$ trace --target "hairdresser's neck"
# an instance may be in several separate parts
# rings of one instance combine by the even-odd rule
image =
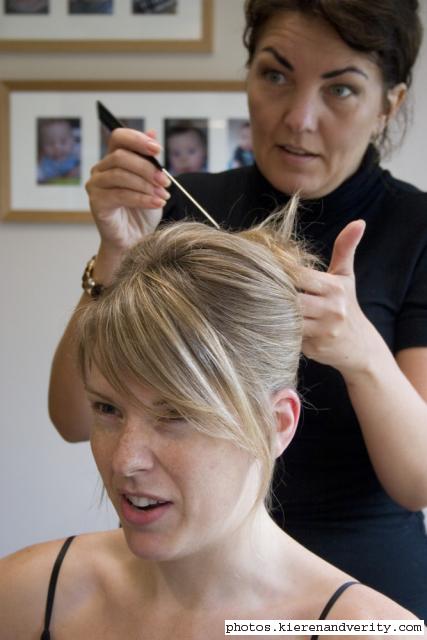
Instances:
[[[192,555],[173,560],[149,564],[148,568],[149,574],[150,590],[153,600],[174,603],[178,606],[192,609],[210,607],[225,607],[237,593],[247,602],[251,597],[255,607],[258,600],[266,597],[266,589],[275,590],[283,587],[283,574],[277,567],[286,565],[286,547],[291,545],[290,540],[274,523],[264,508],[260,507],[240,528],[213,546],[203,549]],[[277,586],[274,582],[273,576],[277,576]]]

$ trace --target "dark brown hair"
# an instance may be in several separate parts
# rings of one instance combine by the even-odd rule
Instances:
[[[423,29],[418,12],[419,6],[418,0],[245,0],[245,16],[246,20],[243,41],[248,53],[247,65],[251,64],[262,29],[269,19],[284,11],[295,11],[325,20],[338,34],[345,43],[354,50],[368,54],[378,66],[382,74],[385,91],[400,83],[405,83],[409,87],[412,81],[412,72],[422,41]],[[407,122],[407,114],[403,114],[405,126]]]

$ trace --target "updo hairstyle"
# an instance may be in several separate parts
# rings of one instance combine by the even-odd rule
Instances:
[[[80,321],[79,353],[83,378],[94,364],[114,389],[140,403],[131,390],[136,384],[154,389],[166,404],[198,430],[213,437],[227,439],[245,450],[259,462],[263,480],[259,496],[266,497],[274,465],[274,418],[270,394],[283,388],[295,388],[302,341],[302,318],[297,295],[298,279],[302,266],[314,266],[314,259],[295,239],[293,234],[296,199],[292,199],[285,213],[276,214],[257,227],[236,233],[216,229],[201,223],[183,222],[164,225],[128,252],[113,283],[100,298],[83,309]]]

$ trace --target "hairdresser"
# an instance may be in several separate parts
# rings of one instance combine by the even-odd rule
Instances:
[[[405,104],[422,35],[417,0],[246,0],[244,41],[248,54],[247,90],[256,165],[214,174],[187,174],[181,182],[221,225],[233,228],[250,227],[298,192],[303,200],[297,232],[324,258],[325,272],[306,269],[300,283],[304,324],[303,359],[300,369],[300,389],[305,406],[299,430],[276,475],[274,519],[292,536],[320,556],[403,605],[419,617],[427,620],[427,541],[421,509],[427,505],[427,195],[383,171],[379,160],[390,144],[390,125],[405,119]],[[81,306],[103,285],[108,285],[125,252],[159,224],[160,220],[200,215],[141,154],[156,155],[161,151],[154,132],[141,133],[119,128],[112,135],[109,153],[93,169],[87,188],[101,241],[95,262],[87,271]],[[90,413],[78,375],[74,344],[75,320],[71,320],[54,358],[49,398],[51,418],[61,434],[70,442],[89,438]]]

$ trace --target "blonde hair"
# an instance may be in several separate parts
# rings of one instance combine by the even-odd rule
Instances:
[[[175,223],[161,227],[128,252],[113,283],[100,298],[84,309],[80,321],[79,353],[83,376],[94,363],[113,388],[137,401],[129,387],[130,381],[155,389],[166,403],[202,432],[231,441],[251,454],[261,465],[263,479],[259,494],[265,497],[270,483],[275,459],[273,447],[274,419],[270,394],[285,387],[295,388],[302,340],[302,319],[297,297],[298,277],[302,266],[312,266],[314,259],[294,238],[293,230],[297,202],[294,198],[288,207],[252,229],[233,233],[192,222]]]

